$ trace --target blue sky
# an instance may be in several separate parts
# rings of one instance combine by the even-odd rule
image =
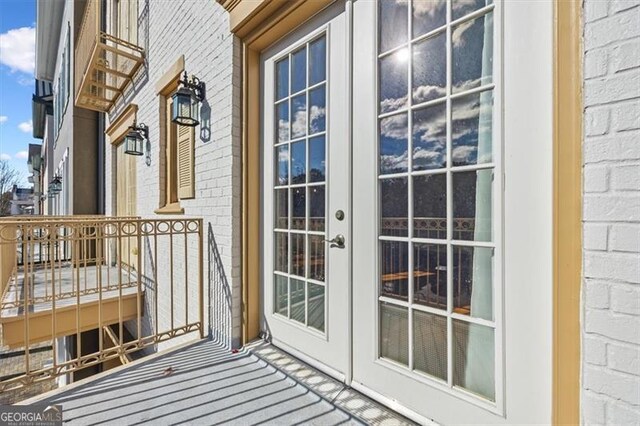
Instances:
[[[22,173],[23,184],[27,184],[26,179],[28,175],[26,153],[29,143],[41,143],[41,141],[32,137],[32,125],[31,99],[34,89],[34,80],[33,71],[35,60],[35,23],[36,17],[35,0],[0,0],[0,158],[9,160],[12,165]]]

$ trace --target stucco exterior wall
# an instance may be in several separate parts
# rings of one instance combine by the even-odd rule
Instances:
[[[583,153],[584,169],[584,183],[583,230],[584,234],[583,275],[582,396],[581,413],[583,424],[640,424],[640,0],[605,1],[599,0],[584,0],[584,96],[585,120]]]
[[[241,194],[240,165],[240,45],[229,31],[228,14],[217,2],[204,0],[165,2],[139,0],[139,21],[138,44],[146,50],[146,65],[108,117],[107,127],[130,102],[138,105],[137,122],[149,125],[150,165],[145,165],[145,156],[137,158],[137,197],[136,214],[141,217],[161,219],[167,216],[154,214],[159,207],[161,188],[165,184],[161,177],[161,159],[164,153],[160,146],[160,99],[156,92],[156,83],[183,54],[187,71],[206,83],[206,99],[201,105],[201,125],[195,128],[195,198],[179,202],[185,214],[171,217],[200,217],[204,219],[204,281],[205,323],[212,336],[229,345],[239,346],[241,335],[240,257],[240,198]],[[107,139],[105,160],[106,200],[106,215],[116,215],[116,183],[115,146]],[[198,303],[195,288],[196,245],[189,243],[188,274],[193,291],[189,292],[190,318],[194,314],[191,310]],[[144,243],[146,267],[157,267],[159,277],[168,277],[168,263],[152,262],[148,244]],[[168,303],[159,305],[159,329],[168,327],[170,315]],[[184,305],[185,296],[183,290],[176,292],[174,306]],[[184,276],[184,265],[175,264],[174,276]],[[159,349],[179,343],[182,339],[173,339]],[[158,286],[167,286],[166,280],[158,279]],[[175,241],[176,247],[183,247],[180,241]],[[151,300],[152,293],[148,292],[147,302]]]

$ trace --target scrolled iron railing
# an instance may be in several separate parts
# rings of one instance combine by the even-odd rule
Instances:
[[[170,339],[195,333],[201,339],[204,334],[203,299],[203,223],[201,218],[157,219],[93,216],[50,216],[0,220],[0,326],[2,330],[2,350],[24,352],[22,372],[0,381],[0,392],[22,388],[40,382],[79,372],[90,367],[99,370],[108,369],[117,360],[125,362],[131,354],[150,348],[156,351],[157,345]],[[30,348],[42,346],[45,342],[51,344],[53,357],[48,365],[31,365]],[[98,336],[97,342],[83,341],[85,333],[96,331]]]

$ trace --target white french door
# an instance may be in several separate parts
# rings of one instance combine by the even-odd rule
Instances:
[[[551,422],[552,262],[552,2],[495,2],[488,0],[356,0],[337,2],[263,54],[263,261],[264,329],[276,344],[314,363],[355,388],[419,420],[432,419],[441,423],[547,423]]]
[[[353,295],[353,386],[441,423],[550,423],[551,417],[552,158],[551,154],[552,56],[552,2],[494,2],[482,0],[354,2],[354,56],[353,105],[353,151],[365,153],[353,165]]]
[[[263,186],[263,251],[264,255],[263,284],[263,329],[275,343],[320,366],[333,375],[343,379],[348,368],[349,296],[349,221],[350,162],[347,113],[348,99],[346,93],[348,77],[346,66],[348,40],[343,1],[336,3],[263,54],[263,157],[264,161]]]

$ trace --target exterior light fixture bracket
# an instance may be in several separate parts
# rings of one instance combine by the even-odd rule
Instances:
[[[189,76],[185,70],[179,83],[185,88],[190,89],[192,92],[194,97],[200,102],[204,101],[206,94],[206,88],[205,83],[200,80],[200,79],[193,75]]]

